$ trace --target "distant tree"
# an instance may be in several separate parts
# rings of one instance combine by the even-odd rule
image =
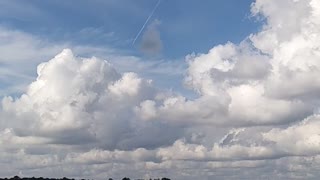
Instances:
[[[165,178],[165,177],[160,180],[171,180],[169,178]]]
[[[130,178],[125,177],[121,180],[130,180]]]
[[[110,180],[114,180],[111,178],[107,179]]]
[[[21,178],[18,176],[14,176],[13,179],[16,180]]]

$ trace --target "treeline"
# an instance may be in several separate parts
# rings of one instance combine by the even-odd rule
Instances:
[[[0,178],[0,180],[76,180],[72,178],[71,179],[69,178],[64,177],[62,178],[50,178],[38,177],[40,178],[32,177],[25,177],[21,178],[18,176],[13,176],[15,177],[7,178]],[[168,178],[163,177],[165,178],[147,179],[150,180],[172,180]],[[121,179],[123,180],[132,180],[129,178],[125,177],[123,178]],[[117,179],[109,178],[107,179],[105,180],[115,180]],[[143,179],[132,179],[135,180],[145,180]],[[80,179],[83,180],[87,180],[85,179]]]

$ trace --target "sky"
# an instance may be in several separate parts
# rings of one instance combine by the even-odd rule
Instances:
[[[316,0],[204,0],[200,1],[184,0],[106,0],[53,1],[33,0],[28,1],[2,0],[0,7],[0,177],[14,176],[59,177],[98,179],[131,177],[136,178],[148,178],[167,177],[178,180],[204,179],[318,179],[320,165],[320,110],[319,106],[320,44],[320,2]]]
[[[3,58],[19,60],[19,66],[24,67],[16,70],[19,75],[26,78],[18,77],[19,85],[8,82],[1,83],[4,87],[0,92],[0,96],[11,94],[18,95],[22,93],[24,88],[33,80],[36,75],[35,69],[39,63],[48,60],[66,48],[72,49],[78,55],[84,57],[96,56],[109,61],[121,72],[137,72],[147,78],[152,78],[157,86],[177,90],[186,94],[190,97],[194,96],[192,92],[186,90],[181,82],[186,68],[185,56],[192,53],[206,53],[215,45],[231,41],[239,43],[250,33],[257,31],[261,23],[251,16],[250,9],[251,0],[239,1],[230,0],[214,2],[209,0],[203,0],[202,2],[177,0],[173,1],[162,0],[158,7],[135,44],[131,44],[144,23],[157,3],[157,0],[120,0],[94,1],[79,0],[76,4],[72,1],[51,1],[33,0],[26,2],[6,0],[0,3],[0,26],[4,32],[19,33],[22,37],[17,38],[17,35],[10,34],[6,35],[6,39],[10,39],[11,46],[19,46],[4,53],[14,57],[3,57]],[[21,48],[25,54],[20,53],[19,58],[14,51]],[[168,78],[158,78],[169,73],[173,75]],[[30,51],[37,51],[37,48],[41,48],[41,55]],[[26,38],[25,44],[17,42],[22,38]],[[138,62],[142,64],[132,66],[128,64]],[[118,56],[124,57],[122,62]],[[159,70],[160,66],[167,70]],[[154,44],[149,47],[149,43]]]

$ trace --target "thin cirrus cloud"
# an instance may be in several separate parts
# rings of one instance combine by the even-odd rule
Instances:
[[[188,65],[184,79],[185,86],[197,93],[197,98],[190,99],[178,93],[156,88],[152,81],[132,72],[120,73],[108,62],[97,58],[82,58],[76,56],[67,48],[50,60],[38,65],[36,78],[19,98],[6,97],[2,99],[0,118],[0,174],[5,175],[12,175],[20,172],[25,175],[37,175],[54,176],[57,172],[66,176],[103,178],[110,176],[121,178],[119,174],[126,176],[143,177],[167,176],[177,179],[212,179],[217,178],[236,179],[301,178],[316,179],[318,174],[320,147],[319,104],[316,100],[319,96],[318,78],[320,71],[320,27],[320,3],[316,0],[283,0],[257,0],[251,7],[252,15],[265,18],[265,24],[260,32],[250,35],[239,44],[228,43],[213,47],[207,54],[188,55],[186,61]]]

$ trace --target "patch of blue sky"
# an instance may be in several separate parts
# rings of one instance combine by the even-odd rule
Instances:
[[[0,3],[0,23],[53,41],[68,41],[77,44],[87,44],[99,46],[110,46],[121,49],[125,49],[138,56],[142,55],[138,48],[132,46],[132,41],[134,37],[138,32],[153,8],[157,0],[109,0],[105,1],[97,0],[86,0],[70,1],[60,0],[52,1],[32,0],[28,1],[6,0]],[[250,5],[253,0],[217,0],[219,1],[205,0],[198,1],[192,0],[162,0],[160,5],[149,23],[154,19],[158,19],[161,23],[159,27],[161,38],[163,45],[162,57],[169,59],[178,59],[192,52],[201,53],[205,53],[215,45],[229,41],[238,43],[242,40],[249,34],[256,31],[260,27],[260,23],[250,17]],[[138,43],[142,39],[138,39]]]

